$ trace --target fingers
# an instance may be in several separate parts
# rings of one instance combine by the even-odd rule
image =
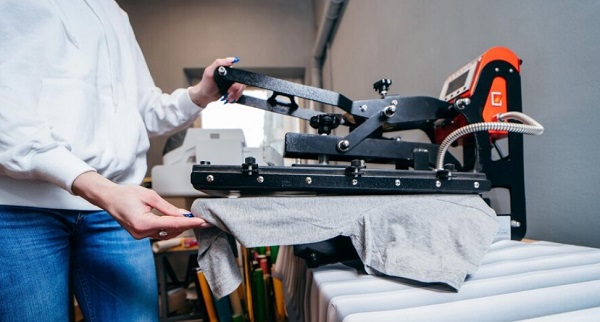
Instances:
[[[231,103],[235,103],[243,94],[244,89],[245,91],[246,86],[238,83],[235,83],[229,88],[228,93],[228,97],[229,97],[231,101],[228,101]]]
[[[236,63],[240,61],[240,58],[238,57],[230,57],[223,59],[226,61],[222,63],[224,66],[228,66],[229,67]]]
[[[152,206],[164,216],[154,216],[156,220],[152,224],[159,229],[169,229],[169,230],[182,232],[190,229],[212,227],[212,225],[206,222],[204,219],[194,216],[189,210],[178,208],[164,200],[163,198],[159,197],[159,200]]]
[[[186,231],[191,229],[212,227],[211,224],[199,218],[188,218],[182,215],[180,217],[168,216],[157,216],[154,224],[153,225],[155,228],[149,231],[148,237],[151,237],[157,239],[164,240],[176,237]]]
[[[226,104],[231,104],[236,103],[243,94],[244,89],[245,90],[246,86],[238,83],[233,83],[230,87],[225,95],[220,98],[219,101],[221,101],[225,103]]]
[[[197,106],[206,107],[211,102],[218,100],[220,95],[221,96],[220,100],[226,103],[233,103],[241,97],[243,90],[246,86],[239,84],[233,84],[223,96],[218,87],[214,79],[214,71],[220,66],[224,66],[229,67],[239,61],[239,58],[235,57],[229,57],[227,58],[219,58],[212,62],[209,66],[205,68],[202,79],[199,83],[188,90],[191,99]]]
[[[223,66],[230,67],[234,64],[240,61],[239,57],[230,57],[226,58],[219,58],[212,62],[209,66],[205,68],[203,78],[208,77],[213,77],[213,75],[215,71],[219,66]]]
[[[137,227],[131,227],[130,233],[137,239],[147,237],[160,240],[167,240],[178,236],[184,232],[191,229],[206,228],[213,227],[213,225],[200,218],[194,217],[187,217],[182,214],[178,216],[158,216],[153,213],[148,213],[139,220],[145,223],[138,222]]]
[[[184,217],[189,218],[193,218],[195,217],[193,213],[189,211],[184,209],[180,209],[181,212]],[[214,226],[206,221],[201,227],[203,228],[212,227]]]
[[[189,211],[184,210],[177,207],[168,202],[157,194],[153,194],[152,198],[148,198],[147,201],[148,205],[160,212],[161,214],[169,216],[183,216],[183,213],[189,213]]]
[[[221,97],[220,101],[227,103],[233,103],[237,102],[242,95],[246,87],[245,85],[238,83],[233,83],[229,88],[226,94]],[[240,61],[239,57],[230,57],[222,59],[216,59],[211,66],[209,71],[211,76],[213,75],[215,70],[220,66],[230,67],[234,64]]]
[[[162,240],[169,239],[177,236],[187,230],[198,228],[205,228],[211,226],[204,219],[194,216],[190,211],[176,207],[165,200],[153,191],[142,188],[132,187],[131,189],[136,189],[136,194],[141,202],[141,207],[136,207],[137,202],[119,209],[113,212],[122,225],[136,238],[149,237]],[[155,214],[152,209],[158,211],[160,215]]]
[[[214,63],[210,64],[215,68],[219,66],[225,66],[229,67],[236,63],[240,61],[239,57],[229,57],[225,58],[219,58],[212,62]]]

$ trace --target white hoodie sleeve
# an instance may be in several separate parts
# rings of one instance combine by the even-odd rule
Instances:
[[[164,92],[159,88],[155,84],[148,67],[140,47],[129,22],[127,14],[121,10],[121,18],[124,20],[118,25],[126,26],[127,30],[122,31],[127,34],[131,49],[137,56],[135,60],[138,83],[138,109],[146,127],[148,133],[150,137],[172,133],[187,127],[197,118],[204,107],[197,106],[191,99],[187,88],[179,88],[169,94]]]
[[[34,0],[2,0],[0,4],[0,65],[0,174],[19,179],[32,179],[50,182],[70,192],[72,182],[81,173],[95,170],[70,152],[70,144],[54,133],[51,125],[41,118],[37,112],[37,105],[42,87],[42,75],[53,59],[65,44],[66,37],[63,23],[56,17],[54,8],[50,2]]]

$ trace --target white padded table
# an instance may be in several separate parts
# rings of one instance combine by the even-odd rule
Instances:
[[[291,248],[284,249],[278,262],[278,271],[284,284],[289,321],[331,322],[432,320],[437,321],[514,321],[518,320],[545,321],[600,321],[600,249],[546,242],[525,243],[514,241],[500,241],[491,246],[478,271],[470,276],[458,293],[439,285],[427,285],[396,278],[390,278],[359,274],[355,269],[339,263],[308,270],[301,260],[293,256]]]

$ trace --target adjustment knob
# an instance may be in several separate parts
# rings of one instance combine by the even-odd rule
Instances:
[[[337,128],[340,124],[340,119],[338,116],[330,114],[321,114],[311,117],[309,122],[310,126],[318,130],[318,134],[325,134],[329,135],[333,129]]]
[[[373,87],[384,99],[392,83],[391,79],[382,79],[380,80],[379,80],[373,84]]]

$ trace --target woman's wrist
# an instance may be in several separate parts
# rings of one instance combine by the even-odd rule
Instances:
[[[202,90],[199,85],[197,85],[188,88],[188,93],[192,102],[198,106],[202,108],[206,107],[209,103],[213,101],[213,99],[209,98],[205,95],[202,94]]]
[[[102,207],[101,202],[103,199],[102,195],[107,191],[109,191],[114,188],[116,184],[105,178],[96,172],[94,171],[89,171],[81,174],[74,180],[71,189],[73,193],[85,199],[96,206]]]

